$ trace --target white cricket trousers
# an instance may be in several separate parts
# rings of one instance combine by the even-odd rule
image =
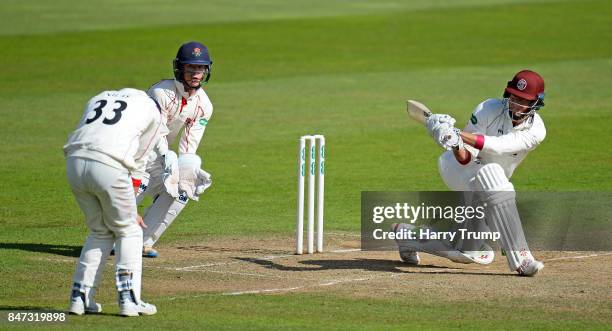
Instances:
[[[73,279],[74,283],[86,287],[97,287],[100,282],[106,259],[115,244],[116,270],[126,270],[132,273],[132,289],[139,300],[142,268],[142,239],[143,233],[141,227],[136,223],[137,211],[135,196],[129,172],[125,169],[119,169],[94,160],[78,157],[68,157],[66,161],[67,169],[67,176],[73,193],[82,211],[84,212],[89,233],[79,259]]]

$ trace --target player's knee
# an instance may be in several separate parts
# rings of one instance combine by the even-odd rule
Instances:
[[[97,226],[95,227],[90,227],[89,230],[90,231],[89,236],[90,236],[94,239],[99,240],[111,240],[114,238],[113,233],[108,227],[104,226]]]
[[[451,190],[456,191],[470,191],[468,176],[465,174],[471,170],[460,165],[456,160],[452,152],[448,151],[440,156],[438,160],[438,166],[440,175],[444,182]]]
[[[142,230],[141,226],[137,224],[135,219],[131,219],[129,223],[121,226],[118,226],[114,227],[113,231],[115,235],[115,237],[120,238],[127,238],[142,237],[143,230]]]
[[[167,229],[174,220],[181,212],[184,208],[189,200],[185,194],[181,194],[178,198],[172,198],[168,193],[163,193],[157,197],[151,206],[146,212],[144,216],[144,221],[147,226],[144,232],[144,240],[146,245],[153,245]]]
[[[456,164],[458,164],[452,152],[451,151],[447,151],[443,153],[442,153],[438,159],[438,165],[440,173],[447,173],[454,170],[456,168]]]
[[[475,185],[478,191],[514,191],[514,188],[511,182],[510,182],[503,169],[499,164],[495,163],[491,163],[483,166],[477,171],[475,178]]]
[[[477,191],[481,191],[481,199],[494,206],[508,202],[515,201],[516,195],[513,185],[508,179],[505,174],[502,167],[499,164],[494,163],[483,166],[478,172],[475,177],[475,184]]]

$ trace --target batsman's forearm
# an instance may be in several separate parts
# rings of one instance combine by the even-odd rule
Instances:
[[[461,148],[453,151],[455,157],[457,161],[461,164],[465,165],[471,161],[471,154],[465,148]],[[461,130],[460,135],[463,143],[474,147],[478,139],[476,135],[462,131]]]
[[[465,145],[466,144],[467,144],[473,147],[475,147],[477,139],[478,136],[461,130],[460,135]]]
[[[455,157],[455,158],[459,163],[464,165],[470,162],[471,158],[471,154],[464,148],[459,148],[461,149],[453,150],[453,153]]]

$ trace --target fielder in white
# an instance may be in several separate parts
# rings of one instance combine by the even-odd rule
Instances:
[[[485,212],[486,226],[500,234],[501,245],[506,253],[510,270],[525,276],[533,276],[544,267],[543,263],[536,260],[528,247],[516,206],[514,186],[509,180],[517,167],[525,158],[529,152],[533,150],[544,140],[546,133],[543,121],[537,112],[544,104],[544,80],[538,73],[528,70],[519,71],[508,83],[502,99],[488,99],[477,106],[464,130],[454,128],[455,121],[451,116],[443,114],[434,114],[429,117],[426,124],[429,132],[435,142],[448,151],[441,155],[438,162],[440,174],[449,188],[454,191],[472,191],[474,199],[487,206]],[[450,256],[440,255],[464,263],[489,263],[493,260],[479,261],[475,253],[455,245],[458,255],[466,258],[456,259]],[[405,262],[412,264],[419,264],[418,249],[407,249],[400,244],[400,255]],[[493,255],[485,244],[484,254]]]
[[[126,88],[118,91],[105,91],[89,100],[77,128],[70,136],[63,148],[66,160],[67,177],[74,195],[85,216],[89,233],[81,253],[74,276],[69,313],[78,314],[102,312],[101,306],[94,301],[96,289],[100,283],[106,260],[114,244],[116,253],[116,283],[119,297],[120,315],[126,316],[151,315],[156,313],[156,307],[141,300],[142,249],[142,219],[138,216],[135,195],[139,181],[131,179],[131,173],[144,168],[148,154],[156,144],[163,150],[158,143],[167,132],[162,120],[161,112],[155,102],[143,91]]]
[[[149,160],[145,172],[140,174],[142,181],[137,200],[139,204],[147,193],[155,200],[145,213],[144,221],[147,226],[144,232],[143,247],[143,257],[158,257],[158,252],[152,247],[184,208],[189,200],[198,200],[200,195],[212,184],[211,175],[200,168],[202,162],[196,152],[213,111],[212,103],[201,86],[210,80],[212,62],[207,47],[197,42],[189,42],[180,47],[173,62],[174,79],[160,81],[152,86],[147,93],[158,102],[162,110],[164,123],[170,131],[167,137],[167,144],[173,144],[178,138],[178,156],[172,150],[165,154],[156,149],[149,155]]]

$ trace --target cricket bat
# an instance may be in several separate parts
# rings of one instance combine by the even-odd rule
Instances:
[[[428,107],[421,103],[417,101],[413,100],[407,100],[407,111],[409,116],[414,120],[424,125],[425,125],[428,117],[432,115],[432,112],[428,108]]]

